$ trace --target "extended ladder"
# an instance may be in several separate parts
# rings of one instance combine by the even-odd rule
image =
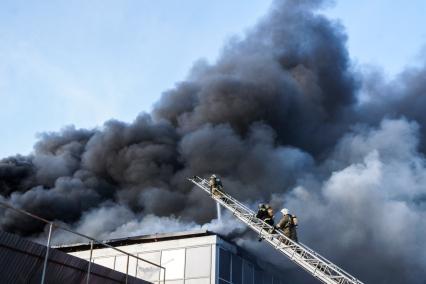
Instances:
[[[229,210],[239,219],[257,233],[276,249],[288,257],[288,258],[324,283],[335,284],[363,284],[363,283],[316,252],[304,245],[293,241],[285,236],[281,231],[277,230],[263,221],[255,217],[255,213],[246,206],[223,191],[217,190],[215,194],[211,194],[208,181],[197,176],[188,179],[211,196],[218,203]]]

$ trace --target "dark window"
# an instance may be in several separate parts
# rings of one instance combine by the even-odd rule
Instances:
[[[270,275],[268,275],[264,273],[263,276],[263,284],[272,284],[272,276]]]
[[[232,254],[232,283],[235,284],[242,284],[242,260],[239,256]]]
[[[230,252],[226,251],[227,250],[220,249],[219,258],[219,276],[220,278],[225,280],[230,281],[231,263],[231,256]]]
[[[243,280],[244,284],[253,284],[253,265],[250,263],[246,261],[244,261],[243,264]]]
[[[278,277],[274,276],[273,279],[273,284],[281,284],[280,281],[280,279]]]
[[[254,275],[254,283],[257,284],[262,284],[263,280],[262,282],[262,272],[259,270],[255,270]]]

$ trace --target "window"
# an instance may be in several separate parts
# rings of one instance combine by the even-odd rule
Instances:
[[[264,273],[263,276],[263,284],[272,284],[272,276],[270,275],[268,275]]]
[[[253,265],[250,263],[246,261],[244,261],[243,264],[243,283],[246,284],[253,284],[253,275],[254,277],[253,269]]]
[[[262,284],[263,280],[262,282],[262,272],[259,270],[255,269],[254,274],[254,283],[257,284]]]
[[[232,254],[232,283],[235,284],[242,284],[242,259],[238,256],[234,254]]]
[[[186,261],[185,278],[191,278],[210,277],[211,267],[211,246],[202,246],[204,247],[188,248],[186,251]]]
[[[224,280],[230,281],[231,263],[231,253],[221,248],[219,250],[219,277]]]
[[[274,276],[273,277],[273,284],[281,284],[280,281],[280,279],[278,277]]]

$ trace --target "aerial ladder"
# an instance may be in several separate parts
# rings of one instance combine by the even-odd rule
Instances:
[[[255,213],[246,206],[226,193],[222,190],[215,190],[213,195],[210,189],[209,182],[205,179],[196,176],[187,179],[210,195],[210,197],[222,206],[231,211],[233,215],[257,233],[274,248],[286,256],[291,260],[323,283],[332,284],[365,284],[305,245],[299,242],[295,242],[286,236],[279,230],[278,230],[256,217]]]

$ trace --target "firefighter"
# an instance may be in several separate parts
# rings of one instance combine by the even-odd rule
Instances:
[[[274,218],[274,213],[272,207],[267,204],[259,204],[259,209],[255,217],[260,219],[272,227],[272,228],[268,230],[269,233],[273,233],[275,228],[274,227],[274,221],[273,216]],[[259,242],[263,240],[263,235],[262,237],[261,233],[258,240]]]
[[[263,220],[263,221],[271,226],[274,226],[274,218],[273,220],[274,215],[273,208],[269,206],[266,210],[266,215],[264,219]]]
[[[220,179],[214,173],[210,178],[209,183],[211,194],[216,196],[221,194],[218,192],[223,189],[222,183]]]
[[[266,215],[266,207],[265,209],[266,204],[260,203],[258,207],[258,210],[255,216],[257,218],[263,220]]]
[[[276,228],[282,230],[285,236],[291,239],[296,242],[298,241],[296,228],[297,226],[297,217],[294,215],[290,214],[288,209],[287,208],[283,208],[280,212],[284,215],[283,216],[277,225]]]
[[[260,205],[259,203],[258,210],[256,216],[256,218],[263,220],[268,216],[267,210],[270,208],[269,204],[265,204],[261,203]]]

